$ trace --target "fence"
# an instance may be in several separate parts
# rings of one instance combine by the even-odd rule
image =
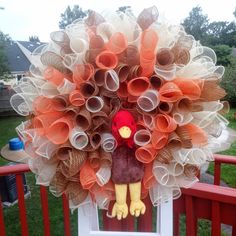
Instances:
[[[10,89],[10,86],[8,87],[4,85],[2,87],[0,83],[0,117],[3,116],[8,116],[9,114],[13,115],[16,114],[15,112],[11,106],[10,101],[11,96],[15,93],[13,89]]]
[[[186,189],[182,189],[182,197],[174,201],[174,235],[179,236],[179,222],[181,214],[186,214],[186,235],[190,235],[193,236],[197,234],[197,222],[200,218],[212,220],[212,235],[216,236],[221,235],[221,223],[227,224],[232,226],[232,235],[236,236],[236,220],[235,216],[236,210],[236,189],[226,187],[218,186],[220,182],[220,169],[221,163],[236,164],[236,157],[217,155],[215,157],[215,174],[214,183],[217,185],[211,185],[203,183],[196,183],[192,188]],[[152,230],[153,209],[149,198],[144,200],[147,207],[146,214],[138,218],[137,222],[133,217],[129,217],[125,220],[119,221],[107,218],[105,212],[103,212],[103,222],[104,230],[115,231],[134,231],[136,227],[139,232],[151,232]],[[28,165],[24,164],[20,164],[12,166],[6,166],[0,167],[0,176],[12,174],[16,174],[16,181],[18,197],[19,214],[22,236],[29,236],[23,186],[22,173],[30,172]],[[40,194],[44,232],[46,236],[50,235],[50,228],[49,209],[47,188],[43,186],[40,186]],[[64,224],[64,235],[69,236],[71,235],[70,224],[70,214],[68,200],[64,194],[62,197]],[[6,234],[2,204],[0,204],[0,235],[5,236]]]
[[[182,196],[178,200],[174,201],[174,235],[179,235],[179,222],[181,214],[186,214],[186,235],[190,235],[192,236],[197,235],[197,225],[198,219],[207,219],[212,221],[211,234],[214,236],[221,236],[221,223],[233,226],[232,227],[232,236],[236,236],[236,189],[225,187],[219,186],[220,180],[221,164],[224,163],[236,165],[236,157],[220,155],[215,155],[214,178],[214,184],[216,185],[211,185],[203,183],[199,183],[195,184],[192,188],[186,189],[182,189]]]

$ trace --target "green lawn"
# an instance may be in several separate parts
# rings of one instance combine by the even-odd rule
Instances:
[[[236,186],[236,168],[234,165],[222,164],[221,167],[221,179],[224,181],[230,186],[235,188]],[[230,122],[229,127],[235,130],[236,130],[236,120],[234,117],[234,113],[236,113],[236,109],[231,109],[231,111],[225,116]],[[231,148],[225,151],[221,152],[221,154],[228,155],[236,156],[236,142],[234,142],[231,146]],[[209,173],[214,174],[214,165],[215,164],[211,163],[208,170]]]
[[[27,217],[29,228],[29,234],[31,235],[38,236],[43,235],[42,218],[41,211],[40,198],[39,187],[35,183],[34,175],[30,173],[26,174],[28,185],[30,186],[31,196],[30,198],[26,200],[27,213]],[[62,206],[61,198],[55,198],[49,192],[50,219],[51,227],[51,234],[55,236],[64,235],[63,229]],[[16,136],[15,130],[14,128],[24,120],[24,118],[18,117],[10,117],[6,118],[0,118],[0,147],[4,146],[8,141],[11,138]],[[20,230],[20,226],[18,218],[18,213],[19,215],[17,204],[16,206],[4,209],[5,222],[8,234],[10,236],[15,235],[13,236],[21,235]],[[236,167],[228,165],[222,165],[222,179],[231,186],[235,187],[236,179]],[[201,221],[198,228],[199,235],[210,235],[210,223],[206,221]],[[77,235],[77,217],[76,212],[71,216],[71,223],[72,235]],[[232,109],[230,113],[227,116],[230,122],[230,127],[236,130],[236,121],[233,117],[233,113],[236,112],[236,109]],[[231,148],[223,153],[228,155],[232,155],[236,156],[236,142]],[[184,217],[181,225],[181,235],[185,235]],[[0,157],[0,166],[8,163]],[[208,171],[213,175],[213,164],[211,164]]]
[[[40,201],[40,197],[39,186],[35,185],[35,178],[33,173],[27,173],[26,176],[28,185],[30,186],[31,196],[30,198],[26,200],[27,216],[28,223],[29,227],[29,235],[38,236],[43,235],[43,228],[41,206]],[[57,198],[48,193],[49,198],[50,214],[51,231],[51,235],[56,236],[63,235],[64,233],[62,206],[62,202],[61,198]],[[10,117],[6,118],[0,118],[0,147],[4,146],[10,138],[16,137],[15,127],[25,119],[21,117]],[[16,236],[21,235],[20,226],[18,218],[19,213],[17,203],[15,206],[8,208],[4,209],[4,218],[6,227],[7,235],[12,236]],[[71,217],[71,223],[72,235],[77,235],[77,217],[75,212]],[[0,159],[0,166],[9,163],[1,158]]]
[[[8,118],[3,117],[5,118],[0,118],[0,148],[4,146],[8,141],[11,138],[16,137],[15,127],[21,123],[21,122],[25,120],[25,118],[21,117],[6,117]],[[7,162],[1,158],[0,159],[0,165],[6,164]]]

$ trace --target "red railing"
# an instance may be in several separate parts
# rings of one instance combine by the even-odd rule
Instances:
[[[224,163],[236,165],[236,157],[230,156],[219,155],[215,155],[214,180],[215,185],[211,185],[203,183],[197,183],[192,187],[188,189],[182,189],[182,196],[178,200],[174,201],[174,235],[178,236],[180,232],[179,226],[180,214],[186,214],[186,235],[189,235],[193,236],[197,235],[197,225],[198,219],[204,219],[211,220],[212,222],[211,232],[213,236],[221,236],[221,223],[232,226],[232,236],[236,236],[236,189],[230,188],[229,187],[215,186],[220,184],[221,163]]]
[[[236,236],[236,189],[226,187],[210,185],[203,183],[196,183],[192,188],[186,189],[182,189],[182,197],[175,201],[174,202],[174,235],[179,235],[179,222],[181,214],[186,214],[186,235],[197,236],[197,219],[208,219],[212,221],[212,235],[217,236],[221,234],[221,223],[232,225],[232,235]],[[24,164],[19,164],[17,165],[0,167],[0,176],[12,174],[16,174],[16,182],[18,198],[19,214],[22,235],[25,236],[29,235],[27,222],[22,173],[28,172],[30,171],[28,165]],[[129,217],[125,220],[119,221],[107,218],[105,211],[103,214],[103,222],[104,230],[134,231],[135,227],[135,221],[133,217]],[[42,215],[44,231],[44,235],[50,235],[50,223],[47,187],[40,186],[40,194],[42,211]],[[147,213],[143,216],[138,218],[137,231],[148,232],[152,231],[152,206],[149,198],[144,201],[147,207]],[[215,184],[219,185],[220,181],[220,167],[221,163],[236,164],[236,157],[225,156],[221,155],[215,155]],[[70,215],[68,201],[64,194],[62,198],[64,221],[64,235],[68,236],[71,235],[70,222]],[[0,204],[0,235],[5,236],[6,234],[2,204]]]
[[[27,164],[17,164],[19,165],[5,166],[0,167],[0,176],[4,176],[12,174],[16,175],[16,181],[18,200],[19,214],[21,229],[22,236],[28,236],[29,234],[27,221],[27,217],[25,204],[24,193],[24,188],[22,176],[22,173],[31,172]],[[44,235],[46,236],[50,235],[50,220],[49,216],[48,197],[47,188],[44,186],[40,186],[40,195],[42,211],[42,215],[44,231]],[[62,200],[64,220],[64,230],[65,236],[71,236],[70,227],[70,214],[68,201],[65,195],[63,195]],[[4,221],[4,217],[1,199],[0,197],[0,236],[6,236],[6,231]]]
[[[221,168],[221,164],[231,164],[236,165],[236,157],[234,156],[229,156],[217,154],[215,154],[214,169],[214,184],[216,185],[220,185]]]

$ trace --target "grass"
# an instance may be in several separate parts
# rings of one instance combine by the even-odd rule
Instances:
[[[17,136],[16,132],[15,131],[15,127],[21,123],[26,118],[20,117],[6,117],[8,118],[3,117],[5,118],[0,118],[0,147],[2,147],[7,143],[9,139]],[[9,163],[1,158],[0,159],[0,166],[5,164],[7,163]]]
[[[42,213],[41,209],[40,198],[39,186],[35,185],[35,180],[33,174],[26,174],[27,181],[30,187],[31,197],[25,201],[26,205],[27,213],[27,220],[29,228],[29,235],[40,236],[44,234],[43,231]],[[63,216],[62,203],[62,198],[57,198],[53,196],[49,193],[48,196],[50,220],[51,235],[55,236],[59,236],[64,234]],[[17,204],[15,206],[7,208],[4,210],[6,230],[9,236],[14,235],[14,236],[21,235],[21,231],[20,224],[18,218],[19,213]],[[71,216],[71,227],[72,235],[77,235],[77,218],[76,213]]]
[[[30,187],[31,194],[30,198],[26,200],[27,218],[29,229],[29,235],[39,236],[43,235],[43,227],[41,207],[40,200],[40,193],[39,186],[35,185],[35,178],[33,173],[27,173],[26,176],[27,182]],[[56,236],[63,235],[64,233],[62,202],[61,198],[57,198],[53,196],[49,193],[48,198],[50,209],[49,213],[50,215],[51,231],[51,235]],[[25,119],[21,117],[10,117],[6,118],[0,118],[0,147],[4,146],[10,138],[16,137],[15,127],[21,123]],[[15,206],[4,209],[4,218],[7,232],[9,236],[16,236],[21,235],[21,231],[20,224],[18,218],[19,212],[17,204]],[[71,227],[72,235],[77,235],[77,217],[76,212],[71,216]],[[8,163],[9,162],[1,158],[0,159],[0,166]]]
[[[235,188],[236,186],[236,167],[233,165],[226,164],[222,164],[221,167],[221,179],[225,182],[230,186]],[[235,130],[236,130],[236,120],[234,117],[234,113],[236,113],[236,109],[231,109],[229,113],[225,116],[229,121],[229,127]],[[231,146],[231,148],[225,151],[221,152],[221,154],[227,155],[236,156],[236,140]],[[212,163],[210,163],[208,171],[210,174],[214,175],[214,164]]]
[[[28,223],[29,227],[29,235],[39,236],[44,234],[43,233],[42,212],[41,211],[40,197],[39,186],[35,185],[35,181],[34,176],[31,172],[26,175],[28,185],[30,186],[31,196],[30,198],[26,200],[27,216]],[[62,202],[61,198],[57,198],[53,196],[49,192],[48,198],[50,210],[51,235],[56,236],[63,235],[64,233],[63,219],[62,208]],[[14,128],[25,119],[21,117],[9,117],[7,118],[0,118],[0,147],[4,146],[10,138],[16,137],[16,133]],[[19,213],[17,204],[15,206],[8,208],[4,209],[4,215],[5,223],[8,235],[12,235],[16,236],[21,235],[20,222],[19,224],[18,215]],[[236,170],[235,166],[229,165],[222,165],[222,171],[221,176],[223,180],[231,186],[235,188],[236,178]],[[209,221],[203,220],[199,220],[198,225],[198,235],[205,236],[210,235],[210,229],[211,225]],[[72,235],[77,235],[77,216],[76,211],[71,217],[71,227]],[[236,109],[232,109],[226,118],[230,121],[230,127],[236,130],[236,121],[233,117],[233,113],[236,112]],[[236,142],[230,149],[221,153],[231,155],[236,156]],[[181,235],[185,235],[185,218],[184,215],[181,219]],[[0,158],[0,166],[9,163],[1,158]],[[214,174],[213,165],[212,163],[209,168],[209,173]],[[221,235],[225,235],[224,233]]]

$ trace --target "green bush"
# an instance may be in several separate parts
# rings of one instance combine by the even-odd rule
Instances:
[[[236,63],[232,63],[232,65],[227,67],[226,68],[224,76],[222,80],[221,85],[226,91],[227,92],[227,96],[224,98],[227,100],[231,103],[231,106],[236,107],[236,72]]]

